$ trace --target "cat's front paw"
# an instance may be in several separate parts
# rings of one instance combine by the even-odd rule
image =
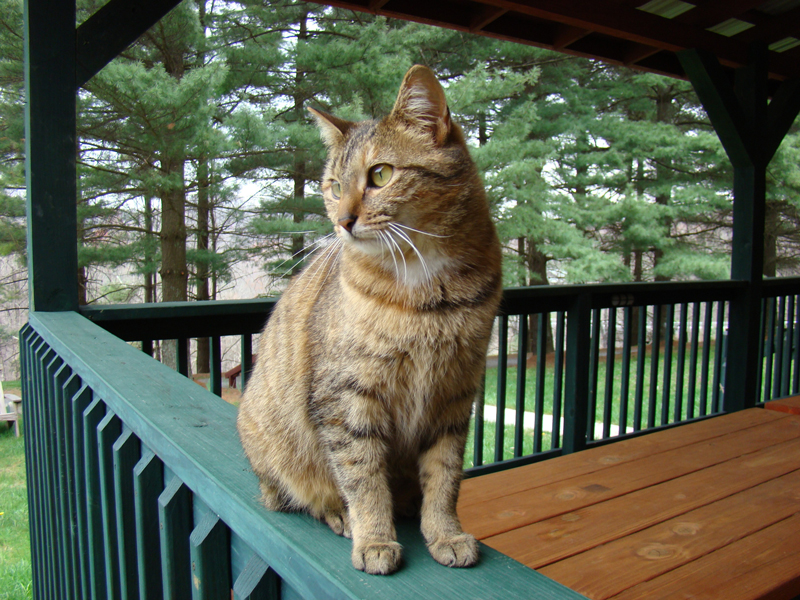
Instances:
[[[402,548],[400,544],[396,542],[373,542],[354,545],[352,553],[352,561],[355,568],[370,574],[388,575],[394,572],[399,568],[402,557]]]
[[[437,540],[427,545],[430,553],[435,560],[441,564],[450,567],[467,567],[475,565],[479,558],[479,548],[478,543],[472,534],[462,533],[451,538],[443,540]]]

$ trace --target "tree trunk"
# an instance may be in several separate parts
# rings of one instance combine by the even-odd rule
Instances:
[[[764,249],[764,260],[763,275],[766,277],[777,277],[777,254],[780,223],[780,207],[774,202],[767,201],[765,208],[765,226]]]
[[[540,251],[537,245],[528,238],[525,245],[526,249],[527,264],[531,275],[530,285],[549,285],[547,273],[547,258],[546,254]],[[539,320],[538,315],[531,314],[529,318],[529,351],[533,354],[537,354],[538,347],[539,327]],[[544,339],[544,350],[545,354],[550,353],[554,351],[554,340],[551,320],[547,317],[544,321],[545,330]]]
[[[161,192],[162,214],[162,225],[160,233],[162,261],[160,274],[162,283],[162,302],[186,302],[188,281],[186,250],[187,235],[185,219],[184,159],[163,156],[161,163],[162,170],[168,179],[176,181],[177,185],[164,188]],[[174,344],[164,343],[162,351],[162,361],[173,368],[177,368],[177,355]]]
[[[209,186],[209,171],[207,159],[202,158],[198,165],[197,225],[197,247],[198,257],[195,267],[196,271],[196,301],[205,301],[210,299],[209,286],[209,263],[208,259],[209,239],[209,215],[210,209]],[[197,343],[196,372],[201,373],[210,373],[210,338],[198,338]]]

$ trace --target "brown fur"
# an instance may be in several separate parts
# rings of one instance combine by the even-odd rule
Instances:
[[[352,564],[369,573],[389,574],[399,567],[402,551],[396,541],[393,513],[421,513],[421,528],[433,558],[448,566],[470,566],[478,560],[477,541],[462,530],[455,512],[472,402],[480,386],[488,339],[501,294],[500,247],[480,181],[459,127],[451,122],[442,89],[429,69],[417,65],[407,73],[392,113],[383,120],[353,123],[313,110],[330,153],[322,185],[328,214],[335,225],[337,238],[289,285],[266,327],[260,343],[259,359],[240,405],[238,426],[243,446],[260,481],[265,505],[272,510],[303,510],[327,522],[335,533],[353,538]],[[393,176],[383,188],[370,185],[369,170],[380,163],[393,166]]]

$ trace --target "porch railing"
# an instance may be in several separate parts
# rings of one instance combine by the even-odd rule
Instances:
[[[466,590],[474,598],[508,598],[577,599],[583,597],[484,546],[480,565],[463,571],[437,565],[428,555],[416,524],[402,523],[398,535],[405,549],[403,570],[390,577],[367,576],[350,567],[350,541],[333,535],[324,525],[304,515],[271,513],[259,504],[257,483],[246,462],[235,429],[235,408],[76,313],[33,313],[20,335],[26,415],[25,425],[34,586],[36,598],[148,599],[155,598],[195,599],[392,598],[463,598]]]
[[[551,457],[723,412],[726,355],[739,349],[727,347],[729,303],[747,284],[733,281],[609,285],[549,286],[507,289],[496,325],[483,404],[478,402],[466,464],[468,476]],[[242,379],[246,380],[253,357],[253,336],[259,332],[275,303],[272,299],[199,303],[89,307],[81,309],[85,316],[126,341],[140,341],[145,352],[152,352],[152,340],[178,339],[178,371],[188,372],[187,338],[210,337],[211,359],[210,389],[220,395],[222,386],[220,349],[222,336],[238,336],[241,349]],[[800,278],[766,280],[763,284],[761,397],[753,399],[756,404],[800,390],[800,301]]]

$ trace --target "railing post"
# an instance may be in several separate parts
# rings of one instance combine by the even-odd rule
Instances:
[[[730,329],[723,403],[724,411],[729,412],[753,406],[758,396],[758,374],[761,364],[758,335],[762,292],[766,190],[766,168],[779,145],[800,110],[800,88],[795,81],[785,81],[778,89],[768,105],[767,87],[769,50],[762,44],[754,44],[751,50],[748,65],[737,70],[735,89],[714,56],[705,51],[685,50],[677,54],[703,105],[734,167],[733,238],[732,247],[731,278],[749,284],[730,303]]]
[[[31,310],[48,311],[77,310],[78,296],[76,145],[76,41],[75,30],[76,12],[75,1],[26,0],[24,4],[24,43],[26,104],[25,119],[28,254],[29,304]]]
[[[591,295],[587,292],[578,295],[568,311],[567,318],[567,330],[564,417],[564,434],[562,448],[564,454],[585,450],[587,443],[588,404],[591,342]],[[559,425],[554,422],[554,428]]]

